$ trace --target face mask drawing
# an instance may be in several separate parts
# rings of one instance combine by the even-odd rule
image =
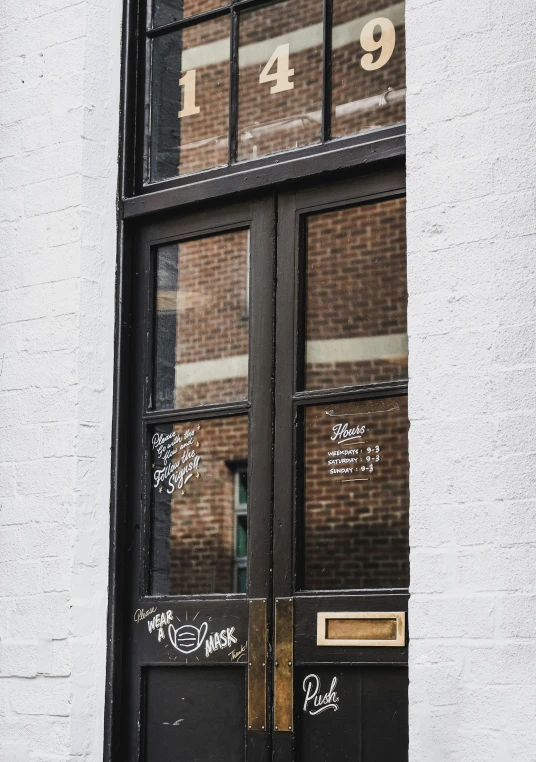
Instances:
[[[204,642],[207,633],[208,625],[205,621],[199,628],[193,625],[187,624],[177,628],[170,624],[168,630],[168,635],[171,643],[175,649],[184,654],[189,654],[198,650]]]

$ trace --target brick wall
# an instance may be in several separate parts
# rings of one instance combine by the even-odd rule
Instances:
[[[412,0],[407,4],[408,72],[408,263],[410,362],[411,559],[410,648],[410,762],[490,762],[533,762],[536,748],[536,640],[532,621],[536,560],[535,483],[536,479],[535,318],[536,257],[535,181],[536,87],[534,77],[534,5],[523,0],[477,0],[464,4],[448,0]]]
[[[407,399],[399,398],[390,412],[368,415],[350,413],[346,419],[352,426],[365,420],[372,440],[381,446],[380,465],[367,482],[348,482],[328,471],[331,428],[339,419],[326,419],[323,409],[311,408],[305,414],[305,459],[297,477],[304,480],[304,586],[315,589],[403,587],[408,585],[408,514]],[[318,343],[324,352],[339,340],[359,341],[405,335],[407,324],[405,200],[401,198],[313,215],[307,221],[307,260],[306,341]],[[165,316],[166,331],[157,329],[157,361],[166,353],[174,367],[164,374],[159,369],[157,399],[168,399],[168,407],[184,407],[243,399],[247,391],[244,377],[184,384],[189,364],[216,361],[224,367],[228,359],[248,352],[248,315],[246,307],[247,256],[247,231],[238,231],[163,247],[159,255],[157,305],[159,309],[157,327]],[[247,421],[240,418],[203,421],[195,445],[202,460],[187,488],[170,493],[159,484],[154,499],[153,558],[153,591],[159,593],[229,592],[233,590],[234,534],[234,480],[232,464],[247,459]],[[406,378],[408,360],[402,356],[307,363],[307,388],[326,388]],[[178,442],[170,462],[182,468],[183,451]],[[155,473],[165,465],[160,453],[153,451]],[[164,428],[180,435],[187,424]],[[360,463],[364,466],[367,452],[362,452]]]
[[[3,4],[0,25],[0,332],[2,365],[0,383],[0,758],[5,762],[87,762],[101,759],[105,669],[109,515],[110,435],[112,396],[118,109],[121,1],[27,0]]]

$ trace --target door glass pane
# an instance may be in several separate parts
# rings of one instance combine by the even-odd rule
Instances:
[[[321,135],[323,46],[323,0],[288,0],[242,13],[240,17],[238,160],[245,160],[317,142]]]
[[[150,154],[151,164],[151,182],[157,181],[227,164],[228,158],[229,86],[230,24],[228,15],[217,19],[156,37],[153,41]]]
[[[307,407],[304,416],[304,455],[303,478],[304,510],[303,576],[304,588],[321,590],[403,587],[408,585],[409,550],[408,531],[409,496],[408,429],[407,397],[391,397],[383,399]]]
[[[394,0],[333,0],[332,108],[332,137],[340,137],[353,134],[363,130],[395,124],[405,120],[406,85],[405,80],[405,3]]]
[[[154,367],[154,406],[156,410],[187,407],[242,400],[248,396],[249,289],[248,285],[249,231],[243,230],[159,247],[156,256],[156,282],[157,280]]]
[[[154,25],[159,26],[170,23],[224,6],[229,5],[228,0],[154,0]]]
[[[305,389],[311,389],[346,386],[403,379],[407,377],[407,314],[405,200],[401,198],[373,204],[322,213],[308,217],[306,231],[306,344]]]
[[[245,584],[244,578],[236,576],[237,543],[236,525],[237,485],[236,473],[237,465],[244,470],[247,456],[248,438],[248,419],[246,415],[199,420],[154,426],[151,432],[151,467],[152,517],[151,594],[173,595],[238,592],[236,584]],[[244,551],[247,546],[247,523],[241,526],[240,551]]]

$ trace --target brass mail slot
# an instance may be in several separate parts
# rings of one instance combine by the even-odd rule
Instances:
[[[317,646],[357,646],[380,647],[405,647],[405,626],[406,616],[405,612],[318,612],[317,617]]]

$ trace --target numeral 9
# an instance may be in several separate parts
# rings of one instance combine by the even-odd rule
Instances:
[[[393,54],[395,46],[396,36],[395,28],[391,20],[385,17],[381,17],[372,20],[363,27],[360,38],[360,42],[364,50],[368,52],[361,58],[361,66],[367,71],[373,71],[381,68],[389,61]],[[378,26],[382,30],[379,39],[375,41],[374,32]],[[381,49],[380,57],[375,61],[372,53]]]

